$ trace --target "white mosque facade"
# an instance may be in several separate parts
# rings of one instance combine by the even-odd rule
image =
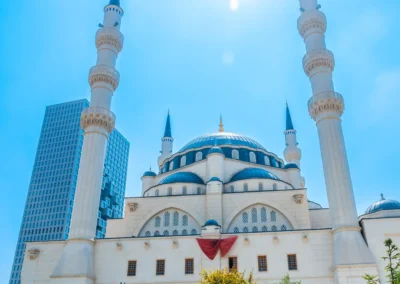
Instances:
[[[329,208],[323,208],[308,196],[305,180],[301,172],[301,155],[288,106],[286,116],[284,160],[249,137],[224,131],[222,120],[218,132],[194,139],[177,152],[173,152],[173,140],[169,114],[164,134],[158,172],[146,171],[142,178],[142,193],[140,197],[126,198],[123,219],[108,220],[106,239],[94,239],[104,160],[104,152],[108,136],[114,126],[115,116],[110,110],[112,96],[119,83],[119,75],[115,68],[116,59],[122,48],[123,37],[119,30],[123,13],[118,0],[111,0],[104,10],[105,19],[95,38],[98,54],[97,65],[90,70],[89,79],[92,89],[91,105],[81,116],[85,136],[69,240],[27,243],[21,278],[24,284],[55,284],[176,283],[199,283],[201,269],[230,268],[253,273],[258,283],[276,283],[287,273],[295,280],[300,280],[305,284],[333,283],[338,284],[360,284],[366,282],[361,278],[367,273],[378,275],[384,284],[384,263],[381,258],[385,253],[384,240],[389,237],[400,245],[400,202],[383,198],[367,209],[363,216],[357,215],[341,125],[341,117],[344,107],[342,96],[333,90],[332,75],[334,64],[333,54],[325,48],[324,37],[326,20],[316,0],[300,0],[301,14],[298,23],[299,30],[306,43],[307,53],[302,62],[313,87],[313,95],[309,102],[309,112],[318,127]]]

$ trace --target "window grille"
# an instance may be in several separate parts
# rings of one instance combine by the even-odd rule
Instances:
[[[236,272],[238,268],[237,261],[237,257],[229,257],[229,271],[230,271],[236,270]]]
[[[178,231],[176,230],[174,230],[173,233],[174,236],[177,236],[178,235]]]
[[[258,232],[258,229],[255,225],[252,229],[252,232]]]
[[[239,228],[237,227],[235,227],[233,231],[235,233],[239,233]]]
[[[187,215],[183,215],[182,218],[182,225],[184,226],[188,226],[188,216]]]
[[[272,222],[276,222],[276,212],[275,211],[271,211],[270,215],[272,216],[270,218]]]
[[[146,237],[150,237],[151,235],[150,231],[146,231],[145,234]]]
[[[237,159],[238,161],[239,157],[239,151],[237,150],[232,150],[232,157],[233,159]]]
[[[273,231],[277,231],[277,228],[274,224],[271,229]]]
[[[182,232],[182,235],[187,235],[188,233],[186,229],[185,228]]]
[[[164,215],[164,226],[167,227],[170,225],[170,214],[169,212],[165,212]]]
[[[242,215],[242,219],[243,223],[248,223],[248,213],[246,212],[245,211]]]
[[[138,262],[134,261],[128,261],[128,265],[127,276],[136,276],[136,263]]]
[[[158,215],[155,219],[155,227],[160,227],[161,221],[161,219]]]
[[[267,271],[267,257],[265,256],[258,256],[258,269],[260,272],[264,272]]]
[[[196,235],[197,233],[198,232],[194,229],[192,229],[191,232],[192,235]]]
[[[262,207],[261,210],[261,222],[266,223],[267,221],[267,211],[265,207]]]
[[[173,224],[174,226],[178,226],[179,224],[179,213],[175,211],[173,214]]]
[[[257,223],[258,221],[257,210],[256,208],[252,208],[251,212],[252,216],[252,223]]]
[[[267,232],[268,230],[267,226],[263,226],[262,229],[263,232]]]
[[[286,231],[287,229],[286,225],[282,225],[281,227],[281,231]]]
[[[246,227],[244,227],[243,230],[244,233],[248,233],[248,228]]]
[[[297,270],[297,258],[296,254],[290,254],[287,256],[288,264],[288,269],[291,270]]]
[[[164,275],[165,273],[165,260],[157,260],[156,265],[156,275]]]
[[[185,274],[194,274],[194,259],[185,259]]]
[[[169,231],[167,230],[166,229],[163,233],[164,236],[169,236]]]
[[[158,230],[154,232],[154,236],[159,236],[159,231]]]

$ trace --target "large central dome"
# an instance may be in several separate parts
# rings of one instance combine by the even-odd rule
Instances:
[[[208,146],[212,147],[215,146],[229,145],[234,146],[242,146],[266,151],[266,149],[260,144],[254,140],[248,137],[238,134],[226,132],[219,132],[202,136],[201,136],[193,140],[180,149],[179,152],[183,152],[192,149]]]

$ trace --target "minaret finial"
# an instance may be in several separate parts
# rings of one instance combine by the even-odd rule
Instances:
[[[220,121],[219,128],[219,132],[224,132],[224,127],[223,122],[222,115],[220,115]]]
[[[380,197],[381,195],[381,200],[385,200],[383,193],[381,193],[381,194]]]
[[[286,102],[286,130],[294,130],[294,129],[292,121],[290,112],[289,107],[287,101]]]
[[[170,112],[168,108],[168,112],[166,124],[165,128],[164,137],[168,137],[172,138],[171,124],[170,121]]]

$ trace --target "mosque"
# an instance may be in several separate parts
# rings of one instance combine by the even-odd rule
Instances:
[[[344,102],[343,97],[334,90],[332,79],[334,56],[325,46],[326,19],[316,0],[299,0],[301,15],[298,21],[298,29],[305,42],[307,52],[303,60],[304,71],[311,81],[313,93],[308,103],[309,113],[315,121],[319,136],[329,208],[323,208],[308,196],[305,180],[301,171],[301,151],[297,142],[296,132],[288,106],[286,110],[286,120],[284,160],[256,141],[246,136],[225,131],[221,120],[218,132],[195,138],[177,152],[173,151],[173,138],[169,113],[162,141],[157,173],[149,170],[142,176],[142,193],[140,197],[126,198],[123,219],[108,220],[106,239],[95,239],[95,234],[105,152],[108,137],[115,124],[115,115],[110,111],[112,96],[119,83],[119,74],[115,67],[116,59],[123,46],[123,36],[119,30],[124,12],[118,0],[112,0],[104,9],[104,20],[96,35],[98,54],[97,65],[90,69],[89,78],[92,93],[91,106],[82,113],[81,124],[85,134],[69,239],[65,241],[28,242],[22,272],[22,284],[56,284],[175,283],[199,283],[201,269],[227,268],[253,273],[258,283],[276,283],[287,273],[295,280],[300,280],[305,284],[366,284],[362,277],[366,273],[379,276],[384,284],[384,263],[381,257],[386,253],[382,242],[389,237],[400,245],[400,202],[383,198],[369,207],[362,216],[357,214],[341,124]]]

